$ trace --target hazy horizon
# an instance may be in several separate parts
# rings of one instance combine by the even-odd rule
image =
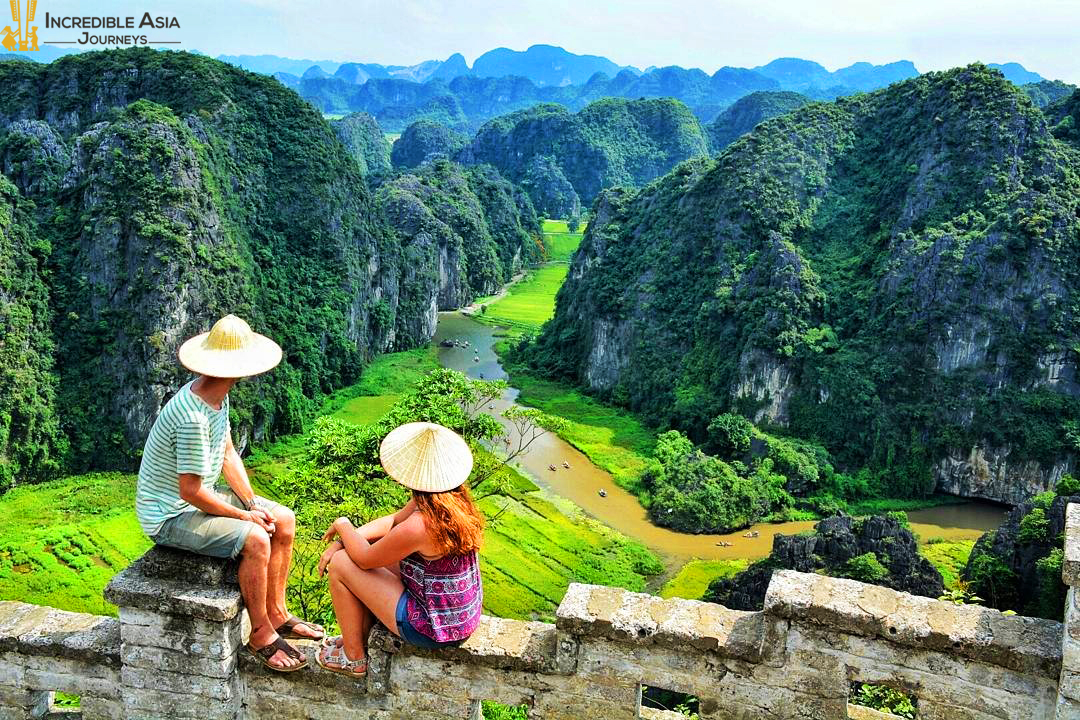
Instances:
[[[521,50],[536,44],[556,45],[574,53],[604,56],[621,65],[697,67],[711,74],[721,66],[755,67],[780,57],[797,57],[818,62],[831,71],[861,61],[880,64],[909,59],[921,73],[980,61],[988,63],[1017,62],[1049,79],[1080,82],[1080,58],[1074,51],[1080,19],[1080,4],[1064,0],[1041,0],[1023,6],[1001,0],[942,2],[911,0],[903,5],[843,0],[821,0],[808,15],[806,3],[786,0],[687,0],[674,12],[669,5],[639,0],[552,0],[520,2],[512,7],[488,0],[448,0],[438,3],[415,0],[370,0],[326,9],[326,4],[307,0],[237,0],[231,4],[193,0],[182,4],[156,0],[104,0],[95,4],[93,15],[169,15],[177,17],[182,28],[157,32],[183,44],[169,46],[213,55],[271,55],[320,61],[408,65],[462,53],[470,66],[480,54],[499,47]],[[43,15],[88,15],[85,4],[72,0],[40,0],[37,21],[43,25]],[[43,45],[65,39],[79,31],[42,28],[38,34]]]

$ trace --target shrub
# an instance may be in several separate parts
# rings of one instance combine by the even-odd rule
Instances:
[[[990,605],[999,609],[1010,609],[1016,604],[1016,595],[1015,591],[1016,573],[1000,559],[988,553],[983,552],[973,558],[968,567],[968,587],[969,591],[987,599]]]
[[[1019,543],[1033,543],[1046,541],[1049,526],[1049,522],[1045,514],[1045,510],[1040,507],[1035,507],[1022,518],[1019,528],[1018,539]]]
[[[742,415],[727,413],[715,417],[708,425],[707,432],[711,450],[724,457],[730,457],[742,454],[749,450],[754,428],[751,422]]]
[[[1069,474],[1062,475],[1055,488],[1056,495],[1063,496],[1080,495],[1080,480]]]
[[[850,703],[892,714],[903,718],[912,719],[916,718],[916,708],[911,698],[901,691],[882,685],[864,684],[857,684],[852,693]]]
[[[844,567],[843,574],[846,577],[868,583],[878,583],[889,575],[889,570],[879,560],[875,553],[871,551],[848,560]]]

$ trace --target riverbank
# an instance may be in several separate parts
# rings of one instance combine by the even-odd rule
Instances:
[[[811,530],[816,520],[810,519],[780,523],[759,523],[745,530],[724,534],[695,535],[678,532],[652,524],[638,498],[627,489],[637,472],[622,469],[622,482],[601,465],[639,466],[648,460],[653,434],[628,413],[604,405],[565,386],[532,378],[522,382],[525,390],[516,386],[523,378],[517,373],[510,377],[500,363],[495,348],[498,330],[455,312],[440,313],[435,342],[445,339],[468,341],[468,347],[438,347],[439,364],[475,377],[508,379],[512,387],[490,412],[498,414],[512,403],[531,404],[570,421],[570,428],[558,436],[548,434],[539,439],[528,454],[521,458],[517,467],[537,484],[566,499],[624,535],[636,539],[662,556],[671,575],[693,560],[723,561],[763,559],[770,551],[775,534],[794,534]],[[955,542],[971,542],[1000,523],[1005,510],[989,504],[968,503],[915,510],[909,513],[913,530],[923,538],[940,537]]]

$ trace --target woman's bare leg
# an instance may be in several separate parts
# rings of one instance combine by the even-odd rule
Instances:
[[[330,588],[338,623],[341,628],[346,657],[353,661],[366,656],[367,638],[376,617],[392,632],[398,634],[396,619],[397,604],[404,587],[400,579],[386,568],[363,570],[356,566],[346,553],[336,553],[329,564]]]
[[[368,612],[368,624],[362,631],[362,635],[364,639],[364,646],[366,649],[367,643],[367,639],[374,624],[374,617]],[[386,570],[394,576],[400,579],[401,575],[400,563],[391,564],[380,569]],[[397,635],[396,620],[396,604],[395,606],[395,626],[390,629]],[[339,646],[343,644],[343,639],[339,638],[332,641]]]

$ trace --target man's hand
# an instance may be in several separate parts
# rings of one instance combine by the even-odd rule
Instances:
[[[327,568],[333,556],[338,552],[343,550],[343,545],[339,542],[335,542],[330,544],[322,554],[318,562],[318,573],[319,577],[325,576]]]
[[[275,531],[275,519],[270,513],[264,510],[257,508],[253,510],[247,511],[251,521],[255,523],[271,536]]]

